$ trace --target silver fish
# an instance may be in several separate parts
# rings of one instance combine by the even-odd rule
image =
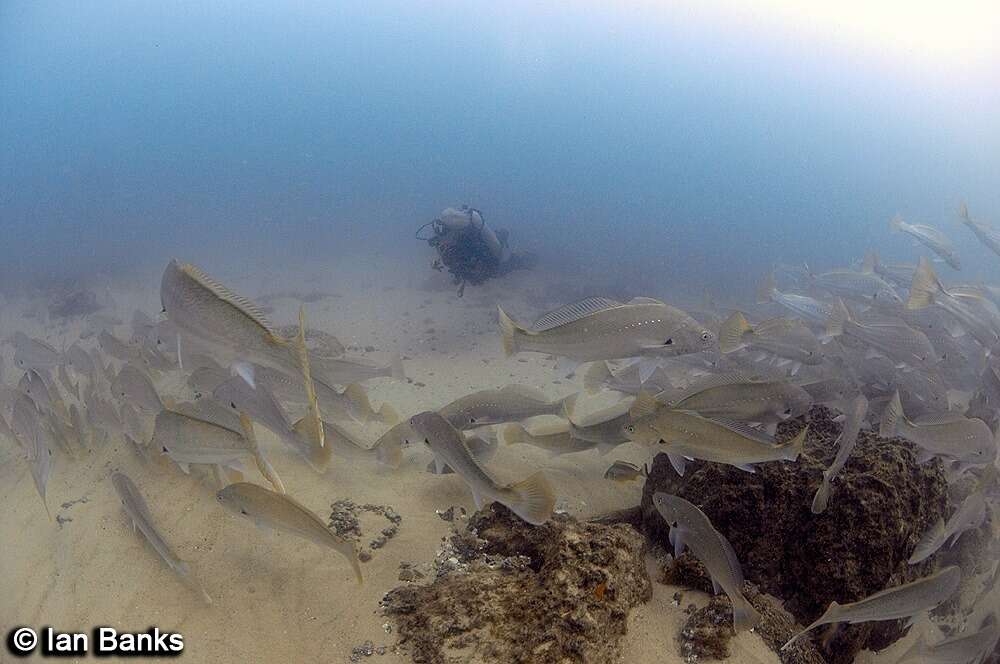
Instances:
[[[930,249],[955,270],[960,270],[961,266],[959,258],[950,240],[939,230],[930,226],[905,223],[900,216],[896,215],[890,222],[890,228],[908,235]]]
[[[146,373],[129,363],[124,363],[111,385],[112,394],[124,403],[130,403],[149,414],[159,413],[163,408],[163,403],[152,381]]]
[[[621,460],[617,460],[605,471],[604,478],[618,482],[629,482],[640,478],[648,476],[648,468],[645,464],[642,468],[635,464]]]
[[[217,497],[222,504],[234,512],[252,520],[259,527],[267,527],[287,532],[322,546],[328,547],[345,556],[351,564],[358,582],[362,583],[362,573],[355,545],[330,530],[316,514],[290,497],[250,483],[241,482],[229,485],[218,492]]]
[[[445,464],[450,467],[464,480],[471,490],[477,509],[481,509],[487,502],[496,501],[503,504],[525,521],[537,525],[545,523],[551,515],[555,504],[555,496],[544,474],[539,471],[522,481],[506,486],[499,485],[476,461],[469,450],[461,433],[436,412],[427,411],[409,418],[410,426],[419,434],[434,453],[439,472]]]
[[[250,386],[240,375],[231,377],[214,389],[212,395],[215,400],[239,413],[243,412],[270,430],[293,449],[301,450],[302,446],[299,437],[285,411],[265,384],[258,382],[256,388]]]
[[[138,350],[137,348],[129,345],[106,330],[100,332],[97,337],[98,343],[101,350],[104,354],[123,362],[136,361],[140,361]]]
[[[719,342],[721,353],[728,354],[742,349],[759,350],[787,359],[807,365],[817,365],[824,362],[818,339],[801,320],[779,318],[766,320],[754,325],[750,324],[740,312],[736,312],[722,324],[719,334]]]
[[[860,272],[849,270],[833,270],[813,277],[813,284],[834,295],[851,298],[862,298],[882,302],[903,302],[893,287],[874,272],[874,264],[865,264]]]
[[[299,336],[295,339],[287,339],[276,332],[260,310],[253,302],[236,294],[194,266],[172,260],[165,269],[161,282],[160,296],[164,311],[183,336],[187,335],[210,348],[215,355],[225,358],[251,385],[255,385],[252,362],[288,373],[301,375],[308,400],[310,416],[319,435],[323,435],[320,413],[316,398],[309,359],[304,337],[305,326],[304,309],[299,312]]]
[[[952,596],[957,589],[961,580],[961,570],[956,566],[948,566],[930,575],[912,582],[880,591],[859,601],[841,605],[833,601],[823,615],[784,644],[780,650],[786,650],[803,635],[819,625],[844,622],[852,624],[871,621],[884,621],[911,617],[923,611],[931,610]]]
[[[984,491],[980,490],[970,494],[946,522],[942,519],[938,520],[917,544],[913,553],[908,560],[909,564],[916,564],[928,558],[939,550],[943,545],[953,546],[965,531],[978,527],[986,517],[986,504]]]
[[[674,554],[678,557],[688,547],[708,570],[716,590],[720,587],[724,590],[732,603],[734,631],[739,632],[751,629],[760,621],[761,615],[743,594],[744,580],[740,564],[730,543],[711,523],[707,516],[693,504],[677,496],[656,492],[653,497],[653,503],[657,511],[670,527],[670,540],[674,547]]]
[[[860,430],[868,411],[868,399],[863,395],[858,395],[851,403],[848,409],[842,431],[838,441],[838,450],[832,463],[824,472],[821,484],[815,495],[811,508],[813,514],[823,513],[827,508],[830,495],[832,481],[843,468],[855,446]]]
[[[959,213],[961,221],[966,227],[970,229],[979,240],[983,244],[999,256],[1000,254],[1000,231],[986,224],[975,221],[970,217],[966,204],[962,203],[960,207]]]
[[[580,362],[640,356],[667,357],[700,351],[715,346],[715,334],[682,311],[652,298],[635,298],[626,304],[606,298],[588,298],[550,312],[528,327],[515,322],[498,306],[498,312],[504,352],[507,356],[520,351],[549,353]]]
[[[1000,626],[995,622],[980,628],[977,632],[959,634],[933,644],[928,644],[922,635],[918,640],[895,664],[966,664],[983,660],[979,659],[988,654],[1000,638]]]
[[[331,357],[310,356],[311,362],[315,365],[317,378],[328,385],[340,385],[345,386],[366,381],[374,378],[385,377],[403,381],[406,377],[405,371],[399,353],[392,355],[389,363],[385,365],[380,365],[366,358],[345,356],[337,357]]]
[[[501,445],[529,445],[547,451],[551,455],[569,454],[593,449],[598,446],[596,442],[577,438],[572,435],[569,423],[563,419],[543,424],[531,424],[530,431],[527,425],[531,423],[511,423],[500,426],[497,431],[497,436]]]
[[[912,366],[922,366],[933,365],[940,361],[931,343],[923,333],[910,327],[901,321],[895,321],[880,319],[874,322],[858,321],[842,300],[838,299],[835,306],[833,315],[828,322],[827,334],[832,337],[843,335],[849,335],[876,349],[891,358]]]
[[[518,385],[509,385],[499,389],[479,391],[459,398],[437,410],[450,424],[461,431],[481,426],[523,420],[531,417],[549,414],[556,415],[564,413],[563,400],[549,400],[544,393],[535,388]]]
[[[788,309],[808,322],[819,325],[825,325],[832,314],[832,305],[811,297],[792,293],[781,292],[776,287],[773,274],[769,274],[762,285],[758,289],[757,302],[774,302]]]
[[[122,504],[124,510],[132,522],[134,529],[138,529],[165,563],[187,583],[197,590],[207,604],[212,604],[212,599],[193,577],[188,563],[177,557],[155,527],[151,513],[143,496],[131,479],[119,471],[112,474],[112,482]]]
[[[38,369],[47,369],[56,367],[62,360],[61,354],[51,345],[40,339],[29,337],[21,331],[16,331],[13,336],[12,341],[15,350],[14,357],[14,362],[21,370]]]
[[[804,414],[812,404],[812,399],[803,388],[785,381],[758,380],[738,373],[710,376],[684,389],[664,392],[656,395],[655,399],[672,409],[694,412],[709,418],[757,422],[773,424]]]
[[[647,393],[640,393],[629,411],[633,421],[625,426],[625,434],[630,440],[648,445],[661,444],[679,473],[683,474],[683,458],[693,458],[727,464],[752,472],[752,464],[783,460],[792,461],[797,459],[803,448],[808,428],[804,428],[797,436],[783,444],[776,444],[772,437],[741,422],[713,420],[689,411],[673,410],[662,405]]]
[[[921,257],[914,275],[906,307],[911,310],[920,309],[935,304],[947,312],[986,349],[992,349],[1000,340],[1000,335],[990,319],[977,314],[975,310],[945,289],[927,260]]]
[[[47,411],[53,409],[53,398],[49,387],[47,383],[35,369],[27,370],[18,384],[18,388],[32,399],[39,410]]]
[[[246,416],[241,415],[242,433],[211,422],[168,410],[163,410],[156,416],[151,444],[168,456],[186,472],[190,463],[225,466],[234,465],[247,458],[253,458],[260,472],[279,492],[284,493],[284,487],[276,472],[264,456],[252,433],[252,424]]]
[[[982,420],[952,414],[943,420],[919,423],[909,420],[903,411],[898,391],[896,391],[883,413],[879,434],[883,439],[899,435],[911,441],[930,455],[938,455],[954,458],[969,464],[982,465],[992,463],[996,455],[997,449],[993,434]]]

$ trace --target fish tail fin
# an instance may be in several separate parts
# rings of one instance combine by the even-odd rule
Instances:
[[[972,221],[966,204],[963,200],[960,204],[958,213],[962,222],[963,223],[968,226],[972,226]]]
[[[900,214],[896,214],[889,222],[890,228],[895,231],[901,231],[903,226],[903,220]]]
[[[945,532],[945,522],[943,517],[939,517],[929,530],[923,535],[916,545],[912,554],[908,560],[909,565],[916,564],[923,561],[935,553],[943,545],[943,536]]]
[[[610,370],[606,361],[600,360],[591,363],[583,374],[583,382],[585,391],[589,394],[593,394],[597,392],[613,378]]]
[[[879,436],[885,438],[890,438],[895,436],[897,432],[899,421],[905,418],[898,390],[896,390],[883,412],[880,424],[879,432]]]
[[[399,423],[402,419],[395,407],[386,401],[379,409],[377,413],[377,419],[382,422],[388,425],[393,426]]]
[[[511,499],[507,505],[512,511],[525,521],[534,525],[540,525],[546,522],[554,510],[556,498],[550,483],[542,472],[537,472],[524,480],[510,485],[507,489],[512,495]]]
[[[809,430],[809,426],[806,426],[793,438],[783,445],[782,447],[786,448],[789,454],[789,460],[792,461],[796,460],[803,452],[805,443]]]
[[[654,395],[647,391],[640,391],[636,396],[634,401],[629,410],[629,415],[631,419],[636,420],[642,417],[653,414],[661,405],[656,399]]]
[[[830,338],[836,337],[843,334],[844,324],[849,321],[853,321],[850,311],[841,298],[837,298],[837,300],[833,306],[831,317],[827,322],[826,336]]]
[[[402,442],[398,437],[386,436],[374,448],[376,460],[380,464],[395,469],[401,465],[403,456],[402,446]]]
[[[867,274],[871,274],[875,272],[875,269],[878,265],[878,256],[876,252],[870,250],[865,253],[862,261],[861,272]]]
[[[738,633],[744,631],[748,631],[756,626],[760,621],[762,617],[758,610],[742,595],[738,595],[734,598],[731,597],[732,603],[734,632]]]
[[[518,352],[516,340],[517,334],[523,330],[506,314],[499,304],[497,308],[499,325],[501,333],[502,346],[505,356],[510,356]]]
[[[243,412],[239,413],[240,424],[244,435],[250,446],[253,451],[255,461],[258,468],[261,473],[275,489],[278,493],[285,494],[286,492],[283,484],[276,471],[264,455],[258,444],[255,433],[253,423],[249,416]]]
[[[826,511],[829,502],[830,490],[831,489],[830,484],[825,477],[815,494],[811,507],[811,512],[814,514],[821,514]]]
[[[921,256],[913,276],[909,296],[905,306],[911,310],[924,308],[933,303],[935,296],[943,290],[942,286],[929,262]]]
[[[395,351],[391,357],[390,364],[391,378],[398,380],[405,380],[406,376],[405,369],[403,364],[401,355]]]
[[[344,542],[345,550],[341,552],[347,557],[351,565],[359,586],[363,584],[363,576],[359,557],[356,546],[351,542]],[[349,546],[349,550],[345,549]]]
[[[524,427],[517,423],[508,423],[500,426],[497,430],[497,437],[500,445],[511,445],[526,444],[530,435]]]
[[[737,311],[732,314],[721,326],[719,332],[718,339],[720,350],[724,355],[738,350],[746,345],[743,341],[743,336],[747,333],[752,333],[752,328],[742,313]]]
[[[572,422],[575,414],[576,405],[579,397],[579,393],[573,393],[562,400],[562,410],[564,417]]]
[[[307,453],[304,457],[312,469],[321,474],[325,472],[329,466],[332,454],[331,445],[319,445],[315,430],[313,420],[307,416],[297,421],[293,426],[294,433],[299,439],[308,443]]]
[[[762,282],[758,287],[757,292],[757,303],[763,303],[768,302],[771,300],[776,289],[776,283],[773,270],[767,274]]]
[[[368,421],[376,417],[376,413],[372,407],[367,393],[364,387],[357,383],[355,383],[347,386],[343,394],[346,398],[350,400],[353,409],[360,414],[362,420]]]
[[[311,373],[308,351],[305,339],[305,313],[304,306],[300,306],[299,313],[299,329],[296,346],[299,361],[308,401],[308,416],[313,419],[313,424],[320,447],[325,445],[325,433],[319,408],[317,396]]]

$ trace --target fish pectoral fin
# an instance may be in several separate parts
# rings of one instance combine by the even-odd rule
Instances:
[[[564,357],[559,357],[556,361],[555,369],[561,376],[568,377],[575,373],[580,364],[578,361]]]
[[[480,493],[475,490],[472,490],[473,499],[477,510],[481,510],[485,502],[483,497]]]
[[[671,453],[667,453],[668,460],[678,475],[683,476],[686,469],[686,462],[683,456]]]
[[[715,579],[711,580],[713,590],[713,594],[719,595],[720,591],[721,591],[721,587]]]
[[[428,465],[426,469],[428,473],[435,474],[453,474],[454,470],[449,466],[447,464],[443,464],[440,470],[438,468],[438,462],[432,460]]]
[[[177,462],[178,467],[186,474],[190,474],[190,465],[187,463],[181,462]]]
[[[741,470],[752,474],[756,472],[753,466],[749,464],[734,464],[734,468],[735,467]]]
[[[435,456],[434,460],[432,462],[434,469],[433,474],[445,474],[445,468],[448,468],[447,464]]]
[[[252,388],[256,389],[255,378],[255,371],[253,366],[251,363],[243,361],[244,362],[237,362],[231,365],[231,370],[234,375],[239,375]]]
[[[669,538],[674,550],[674,557],[677,558],[683,554],[686,547],[686,544],[684,538],[684,531],[679,527],[674,527],[670,529]]]

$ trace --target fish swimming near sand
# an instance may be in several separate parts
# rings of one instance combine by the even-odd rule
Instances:
[[[177,573],[182,579],[199,593],[207,604],[212,604],[212,599],[193,577],[188,563],[178,558],[156,528],[150,511],[144,497],[131,479],[122,472],[114,472],[111,479],[122,505],[132,524],[145,538],[170,569]]]
[[[648,445],[660,444],[659,448],[666,452],[678,473],[683,474],[685,457],[727,464],[752,473],[754,464],[776,461],[795,461],[802,451],[808,430],[804,428],[793,438],[782,444],[775,443],[773,437],[742,422],[709,419],[691,411],[674,410],[660,404],[652,395],[640,392],[630,410],[631,422],[625,426],[625,434],[630,440]]]
[[[290,339],[277,334],[257,306],[249,300],[234,293],[193,265],[171,260],[164,272],[160,292],[163,309],[182,337],[187,334],[210,348],[214,354],[227,358],[235,371],[244,377],[251,386],[255,385],[252,362],[292,374],[301,373],[309,405],[309,414],[319,435],[323,435],[320,413],[316,398],[304,335],[304,309],[299,312],[299,338]]]
[[[911,441],[925,453],[920,460],[925,460],[933,455],[949,457],[971,465],[980,465],[992,463],[996,455],[997,448],[993,433],[982,420],[975,418],[967,418],[955,413],[946,413],[935,419],[928,419],[918,422],[911,421],[904,413],[898,390],[897,390],[884,410],[880,426],[879,435],[885,439],[898,435]]]
[[[149,414],[155,414],[163,409],[164,404],[149,376],[142,370],[137,368],[130,363],[125,363],[119,371],[111,386],[111,391],[113,395],[124,403],[129,403]]]
[[[952,596],[958,588],[962,574],[958,566],[949,566],[923,578],[898,586],[885,589],[858,601],[846,604],[831,603],[822,616],[790,639],[782,646],[781,651],[786,650],[803,635],[819,625],[844,622],[852,624],[873,621],[882,621],[909,618],[922,612],[931,610]]]
[[[966,664],[979,662],[995,647],[1000,636],[1000,624],[993,622],[971,633],[961,633],[933,644],[929,644],[922,634],[908,651],[893,664]]]
[[[505,486],[499,485],[477,462],[470,451],[461,433],[437,412],[426,411],[409,418],[410,425],[423,439],[433,452],[439,473],[445,464],[449,466],[464,480],[471,490],[477,509],[492,501],[500,502],[528,523],[539,525],[546,522],[551,515],[555,504],[555,494],[543,473],[537,472],[524,480]]]
[[[734,631],[739,632],[752,629],[760,622],[761,615],[743,594],[744,579],[739,561],[730,543],[711,523],[709,519],[698,507],[678,496],[658,492],[653,495],[653,504],[657,511],[670,527],[669,538],[674,547],[674,555],[678,556],[687,548],[706,566],[717,593],[720,587],[732,602]]]
[[[700,351],[715,346],[716,335],[681,310],[651,298],[635,298],[627,303],[594,296],[549,312],[529,327],[516,323],[498,306],[498,312],[504,352],[508,356],[521,351],[548,353],[581,362],[641,356],[667,357]]]
[[[529,445],[546,451],[552,456],[575,453],[596,448],[599,444],[593,441],[577,438],[571,433],[571,426],[568,421],[559,419],[553,420],[549,420],[543,423],[534,423],[529,420],[519,423],[510,423],[500,426],[497,431],[497,437],[500,445]]]
[[[42,370],[54,368],[62,361],[62,355],[50,344],[40,339],[31,337],[20,331],[16,331],[11,340],[14,347],[14,362],[17,367],[26,371],[30,369]]]
[[[67,350],[65,356],[65,360],[77,375],[84,377],[91,381],[94,380],[95,368],[93,358],[80,346],[74,342]]]
[[[557,415],[564,414],[564,400],[551,400],[542,392],[536,388],[519,385],[509,385],[499,389],[478,391],[459,398],[439,409],[438,412],[456,429],[465,430],[481,426],[524,420],[528,418],[546,414]]]
[[[961,264],[958,256],[950,240],[939,230],[931,226],[906,223],[899,214],[890,220],[890,229],[904,233],[930,249],[953,269],[960,270]]]
[[[822,514],[827,508],[830,496],[832,481],[844,467],[854,448],[862,425],[867,414],[869,404],[867,398],[863,395],[859,395],[849,404],[841,434],[837,440],[838,448],[834,460],[824,472],[821,484],[817,490],[811,506],[812,514]]]
[[[341,537],[327,527],[325,523],[313,512],[289,496],[275,492],[251,483],[240,482],[229,485],[216,493],[218,501],[234,512],[250,519],[259,527],[271,528],[292,534],[322,546],[333,549],[348,559],[360,585],[363,579],[356,548],[353,543]]]
[[[187,472],[189,464],[202,464],[239,467],[239,462],[252,457],[263,476],[280,492],[284,492],[283,484],[257,444],[252,432],[252,424],[246,416],[241,414],[242,431],[236,431],[212,422],[165,409],[156,416],[151,442],[155,449],[160,450]]]
[[[801,320],[781,318],[768,319],[752,326],[740,312],[736,312],[722,324],[719,333],[719,344],[721,353],[728,354],[743,349],[763,351],[798,363],[809,365],[817,365],[823,363],[823,356],[818,339]]]

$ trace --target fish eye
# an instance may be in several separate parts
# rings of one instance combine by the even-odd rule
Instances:
[[[234,402],[230,402],[231,408],[236,409],[236,406]]]
[[[669,346],[673,344],[673,342],[672,338],[668,338],[664,343],[664,345]]]
[[[786,408],[784,412],[784,414],[790,416],[792,412],[792,409],[790,408]]]
[[[424,440],[425,444],[429,445],[429,439],[425,438]]]
[[[240,508],[240,513],[243,515],[249,515],[249,514],[244,508]]]
[[[707,331],[703,331],[701,334],[701,339],[704,341],[708,341],[711,337],[711,333]]]
[[[470,417],[469,420],[469,422],[474,424],[476,422],[476,418],[472,417]]]

